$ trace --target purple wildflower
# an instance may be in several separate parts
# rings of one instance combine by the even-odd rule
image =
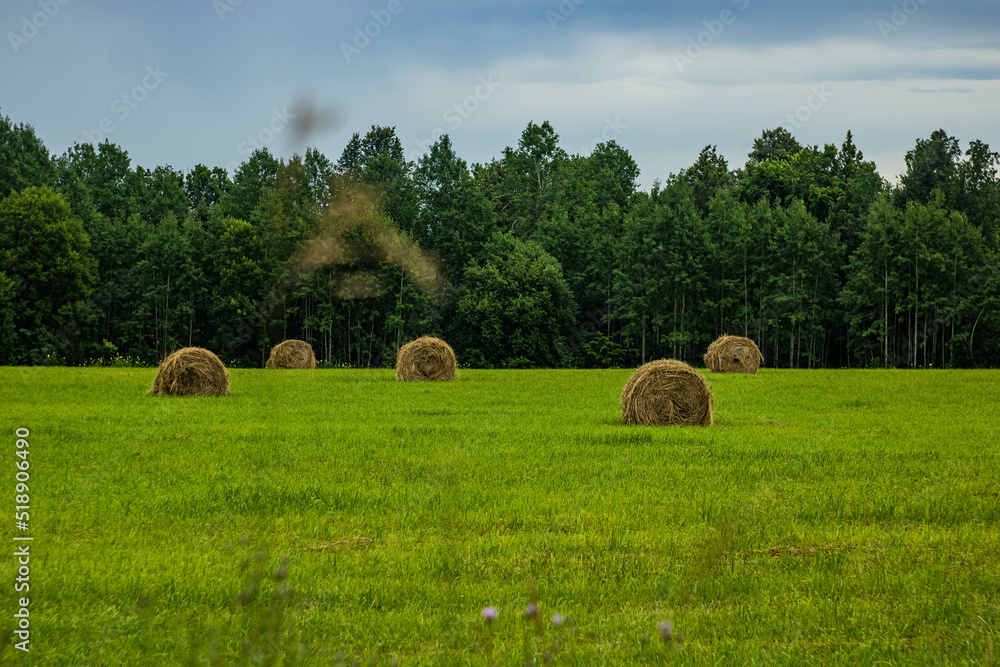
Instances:
[[[552,616],[551,619],[552,625],[557,628],[561,626],[566,621],[562,615],[557,613]]]
[[[538,609],[537,605],[533,602],[529,602],[526,607],[523,615],[525,619],[531,619],[535,618],[538,614]]]
[[[484,608],[481,612],[481,616],[487,623],[491,623],[496,618],[498,613],[495,607],[490,606]]]
[[[662,638],[665,641],[669,641],[673,638],[674,625],[669,621],[664,621],[658,624],[658,628]]]

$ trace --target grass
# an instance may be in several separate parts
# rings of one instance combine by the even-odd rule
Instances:
[[[49,665],[186,664],[652,664],[993,665],[1000,618],[1000,375],[995,371],[762,371],[757,376],[709,375],[717,408],[714,428],[628,427],[620,424],[618,397],[630,371],[462,371],[458,383],[396,383],[391,370],[232,371],[232,397],[159,398],[146,395],[155,369],[2,368],[0,375],[3,432],[8,438],[2,497],[14,513],[14,429],[31,430],[31,654],[13,650],[13,583],[5,584],[0,663]],[[491,624],[479,614],[488,605],[499,611]],[[674,624],[668,641],[657,630],[663,620]],[[0,557],[12,583],[15,558]],[[2,530],[9,546],[15,529],[10,519]],[[522,617],[530,601],[540,610],[535,618]]]

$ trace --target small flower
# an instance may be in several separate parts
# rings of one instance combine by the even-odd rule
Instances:
[[[526,607],[523,615],[525,619],[531,619],[535,618],[538,614],[538,606],[533,602],[529,602]]]
[[[564,617],[560,614],[556,613],[551,618],[552,625],[557,628],[563,625],[565,621]]]
[[[670,641],[673,637],[674,625],[669,621],[664,621],[658,624],[658,628],[661,636],[664,641]]]
[[[481,612],[481,616],[487,623],[491,623],[496,618],[498,613],[496,608],[490,606],[484,608]]]

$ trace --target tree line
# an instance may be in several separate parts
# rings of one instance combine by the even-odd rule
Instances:
[[[393,127],[355,133],[335,163],[313,147],[285,161],[259,148],[234,173],[200,164],[188,172],[134,165],[125,150],[113,143],[77,144],[58,157],[49,153],[31,126],[0,120],[0,364],[156,363],[179,346],[208,346],[230,366],[261,367],[272,345],[291,337],[309,341],[323,366],[392,366],[399,346],[424,333],[447,339],[464,367],[614,367],[668,356],[698,364],[710,341],[726,333],[754,338],[771,367],[994,367],[1000,364],[1000,194],[997,153],[978,140],[965,148],[941,129],[916,142],[897,185],[884,180],[847,134],[841,145],[803,146],[782,127],[762,132],[740,169],[731,169],[713,145],[705,147],[692,165],[641,192],[636,162],[615,140],[598,144],[589,155],[567,154],[550,123],[529,123],[516,144],[488,163],[467,165],[445,134],[415,161],[408,161]]]

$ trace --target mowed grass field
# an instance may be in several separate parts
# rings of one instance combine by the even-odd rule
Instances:
[[[1000,625],[1000,371],[762,371],[755,376],[706,375],[716,398],[715,427],[638,427],[621,425],[619,395],[631,371],[461,371],[457,383],[396,383],[392,370],[232,371],[232,396],[225,398],[159,398],[146,395],[155,369],[2,368],[0,374],[4,454],[1,458],[4,570],[1,663],[5,665],[353,664],[450,665],[570,664],[995,665]],[[14,650],[14,537],[16,428],[30,429],[31,653]],[[480,614],[487,606],[498,612],[490,624]],[[669,641],[660,634],[663,621],[672,623]],[[539,614],[524,618],[531,601]]]

